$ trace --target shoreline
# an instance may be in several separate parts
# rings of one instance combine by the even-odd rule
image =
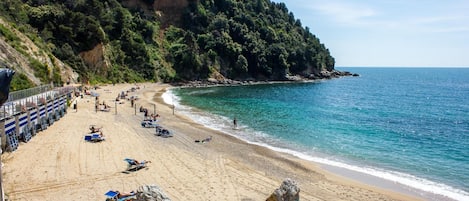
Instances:
[[[425,184],[416,184],[415,181],[411,180],[414,176],[403,173],[399,173],[399,176],[386,170],[373,167],[362,167],[358,165],[352,165],[342,162],[330,161],[327,159],[320,158],[315,160],[316,156],[304,155],[306,154],[287,148],[281,148],[259,142],[251,141],[221,128],[216,128],[206,125],[203,123],[193,119],[191,120],[203,125],[209,129],[215,130],[236,138],[249,144],[266,148],[276,152],[282,153],[319,165],[324,170],[336,176],[340,176],[357,182],[400,193],[421,198],[427,200],[446,200],[450,201],[459,199],[446,196],[448,194],[461,199],[461,195],[456,195],[453,190],[459,190],[445,184],[440,184],[424,179],[417,178]],[[171,87],[166,90],[191,87],[198,88],[223,87],[240,86],[238,85],[211,85],[207,86],[183,86]],[[423,190],[411,185],[416,185],[428,189],[433,189],[435,184],[443,189],[435,189],[445,194],[445,195]],[[264,82],[254,84],[279,84],[300,83],[298,82]],[[198,114],[187,114],[190,111],[185,111],[187,117],[195,119]],[[322,81],[320,80],[314,80],[310,82]],[[169,107],[170,103],[166,102]],[[193,110],[194,108],[188,109]]]
[[[78,110],[74,111],[70,107],[67,115],[43,132],[39,132],[29,143],[23,145],[15,152],[2,154],[2,160],[5,164],[3,175],[5,193],[9,196],[10,200],[92,200],[105,199],[104,193],[111,189],[123,191],[132,191],[145,184],[157,184],[173,200],[265,200],[287,178],[291,178],[297,182],[301,190],[300,197],[304,200],[421,200],[416,197],[365,184],[330,173],[318,164],[298,158],[290,154],[277,152],[257,145],[253,145],[231,136],[196,123],[187,117],[177,112],[173,116],[171,105],[165,104],[161,96],[170,85],[145,83],[143,87],[134,94],[140,97],[136,104],[151,109],[155,107],[157,112],[162,116],[160,123],[176,135],[171,138],[162,138],[154,135],[154,129],[143,128],[139,125],[144,116],[133,109],[128,101],[114,108],[113,104],[110,112],[95,112],[93,99],[87,96],[78,100]],[[105,86],[96,91],[100,94],[100,101],[112,102],[117,94],[136,85],[128,84]],[[122,160],[127,157],[152,161],[148,168],[131,174],[121,174],[126,165]],[[85,143],[82,138],[91,124],[97,124],[103,127],[106,140],[100,143]],[[212,135],[214,140],[203,144],[193,142],[197,139],[202,139]]]

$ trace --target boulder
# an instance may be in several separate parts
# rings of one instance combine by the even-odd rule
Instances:
[[[271,195],[266,201],[299,201],[299,195],[300,189],[295,181],[291,179],[287,178],[282,183],[280,187],[274,191]]]
[[[332,77],[331,72],[327,71],[321,71],[320,74],[321,77],[326,79],[330,79]]]
[[[209,78],[206,80],[210,83],[214,83],[215,84],[219,82],[220,81],[214,78]]]
[[[171,200],[158,186],[154,185],[143,185],[145,186],[140,186],[137,191],[137,201],[171,201]]]

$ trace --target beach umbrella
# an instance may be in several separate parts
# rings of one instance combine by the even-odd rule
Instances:
[[[0,106],[8,100],[9,93],[10,83],[15,73],[13,70],[4,68],[0,68]]]
[[[91,93],[90,91],[90,95],[93,97],[97,97],[101,96],[97,93],[92,91]]]

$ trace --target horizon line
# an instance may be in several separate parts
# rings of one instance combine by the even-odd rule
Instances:
[[[469,68],[469,66],[336,66],[333,68]]]

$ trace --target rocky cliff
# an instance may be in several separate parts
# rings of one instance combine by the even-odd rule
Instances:
[[[330,78],[337,74],[334,70],[335,61],[327,48],[317,37],[302,26],[300,21],[289,12],[284,3],[276,3],[269,0],[248,1],[228,0],[219,1],[201,0],[126,0],[58,1],[49,0],[33,1],[10,0],[0,2],[0,16],[4,19],[0,23],[0,65],[14,68],[22,78],[26,77],[34,84],[73,82],[107,83],[154,81],[172,82],[199,81],[269,81]]]
[[[43,48],[38,47],[31,39],[21,32],[13,27],[11,24],[0,18],[0,26],[3,26],[3,29],[10,32],[16,36],[15,41],[11,41],[4,36],[6,34],[0,34],[0,66],[15,70],[17,75],[20,74],[24,74],[30,81],[36,85],[45,84],[44,80],[42,80],[37,76],[36,69],[33,69],[32,62],[37,61],[47,68],[47,75],[45,76],[52,77],[56,73],[60,75],[62,82],[76,82],[78,78],[78,74],[73,71],[70,67],[58,59]]]
[[[172,24],[177,24],[175,25],[181,24],[181,19],[183,12],[186,8],[188,5],[190,0],[156,0],[153,5],[154,11],[155,9],[158,13],[160,17],[162,28],[165,28]],[[196,0],[191,0],[194,1]]]
[[[79,55],[83,60],[87,66],[88,66],[92,73],[100,74],[106,76],[107,76],[107,71],[108,73],[110,67],[110,63],[109,58],[107,58],[106,50],[104,44],[100,43],[97,45],[91,50],[79,53]]]
[[[153,4],[149,5],[148,3],[141,0],[124,0],[122,2],[125,7],[132,8],[138,8],[142,10],[147,15],[151,16],[153,15],[157,17],[161,24],[161,28],[166,28],[171,25],[181,25],[181,18],[183,14],[185,9],[186,9],[190,2],[196,2],[199,0],[154,0]]]

